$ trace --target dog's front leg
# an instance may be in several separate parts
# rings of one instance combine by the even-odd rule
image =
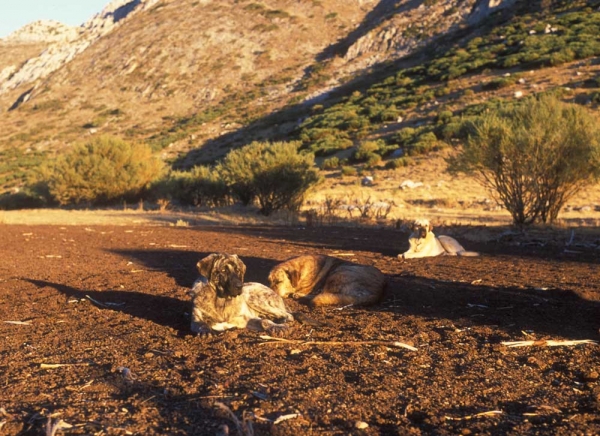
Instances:
[[[202,311],[197,307],[193,307],[192,314],[191,319],[192,317],[191,324],[191,331],[201,336],[205,336],[212,333],[210,326],[204,321]]]

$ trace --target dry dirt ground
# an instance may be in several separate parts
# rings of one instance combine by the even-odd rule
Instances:
[[[504,341],[600,340],[600,228],[578,229],[571,243],[569,229],[518,235],[501,228],[465,227],[449,229],[468,249],[482,252],[479,258],[440,257],[399,262],[395,256],[407,246],[407,232],[391,228],[223,226],[171,227],[160,223],[115,225],[0,225],[0,435],[51,435],[46,426],[62,420],[72,426],[56,434],[93,435],[165,435],[270,434],[276,435],[533,434],[584,435],[600,434],[600,345],[594,343],[564,346],[507,347]],[[259,332],[236,330],[204,338],[189,333],[190,304],[186,292],[197,277],[195,265],[202,256],[219,251],[239,254],[248,267],[247,280],[265,283],[269,269],[281,260],[302,253],[331,254],[378,267],[390,278],[384,299],[377,306],[314,310],[310,316],[330,324],[319,329],[296,323],[284,343],[261,339]],[[309,309],[291,300],[290,309],[309,313]],[[397,341],[412,345],[416,350],[392,346]]]

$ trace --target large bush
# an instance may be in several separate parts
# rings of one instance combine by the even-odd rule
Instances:
[[[155,179],[159,177],[164,166],[163,162],[154,156],[150,148],[143,144],[132,144],[117,138],[103,136],[93,139],[88,142],[76,146],[66,153],[58,157],[56,161],[43,166],[41,172],[43,180],[47,184],[49,194],[61,205],[85,203],[94,204],[105,204],[120,200],[137,200]]]
[[[219,166],[219,171],[231,187],[234,194],[244,202],[249,198],[254,197],[259,201],[261,214],[268,215],[277,210],[284,208],[294,210],[299,207],[307,190],[320,180],[312,154],[300,154],[298,150],[300,143],[296,142],[254,142],[246,147],[230,152]]]
[[[518,104],[499,109],[466,122],[467,140],[461,153],[450,162],[450,170],[471,173],[503,203],[516,224],[528,224],[538,222],[553,222],[566,201],[585,186],[594,182],[600,175],[600,129],[597,119],[583,107],[565,103],[550,95],[527,99]]]
[[[158,183],[154,188],[155,196],[159,198],[164,198],[175,201],[182,205],[201,206],[218,207],[230,204],[230,191],[228,186],[218,172],[214,169],[204,166],[197,166],[188,171],[173,171]]]

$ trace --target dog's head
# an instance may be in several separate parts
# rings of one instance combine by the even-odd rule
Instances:
[[[428,219],[421,218],[414,221],[411,227],[412,232],[416,234],[420,238],[425,238],[429,232],[433,231],[433,227]]]
[[[239,296],[242,292],[246,267],[245,265],[237,255],[231,255],[223,253],[213,253],[199,261],[197,265],[199,273],[207,279],[210,286],[215,290],[218,297],[223,298],[231,298]]]
[[[268,276],[269,286],[279,295],[284,298],[295,293],[299,278],[299,272],[294,269],[289,269],[277,266],[272,269]]]

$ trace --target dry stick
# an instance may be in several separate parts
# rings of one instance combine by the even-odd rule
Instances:
[[[572,346],[580,344],[598,344],[598,342],[593,340],[568,340],[564,341],[546,340],[531,340],[527,341],[505,341],[500,344],[510,347],[515,347],[538,346]]]
[[[64,364],[45,364],[44,363],[40,364],[40,369],[53,369],[61,367],[76,366],[90,366],[90,363],[84,363]]]
[[[4,323],[18,325],[31,325],[31,322],[29,321],[3,321]]]
[[[469,420],[477,417],[490,416],[500,415],[503,414],[503,411],[497,410],[491,410],[493,411],[489,411],[478,413],[473,415],[469,415],[462,417],[455,417],[445,416],[444,418],[447,420],[452,420],[456,421],[465,420]]]
[[[102,307],[108,308],[108,306],[103,303],[100,302],[90,297],[89,295],[85,295],[85,297],[94,303]]]
[[[279,342],[306,345],[330,345],[334,346],[349,345],[381,345],[408,349],[414,351],[418,351],[418,349],[408,344],[396,341],[315,341],[293,340],[273,337],[266,335],[261,335],[260,338],[269,341],[274,341],[272,342],[266,342],[259,344],[261,345]]]
[[[300,414],[295,413],[293,414],[289,414],[280,416],[273,421],[274,426],[275,425],[279,424],[279,423],[287,420],[296,418],[300,416]]]

